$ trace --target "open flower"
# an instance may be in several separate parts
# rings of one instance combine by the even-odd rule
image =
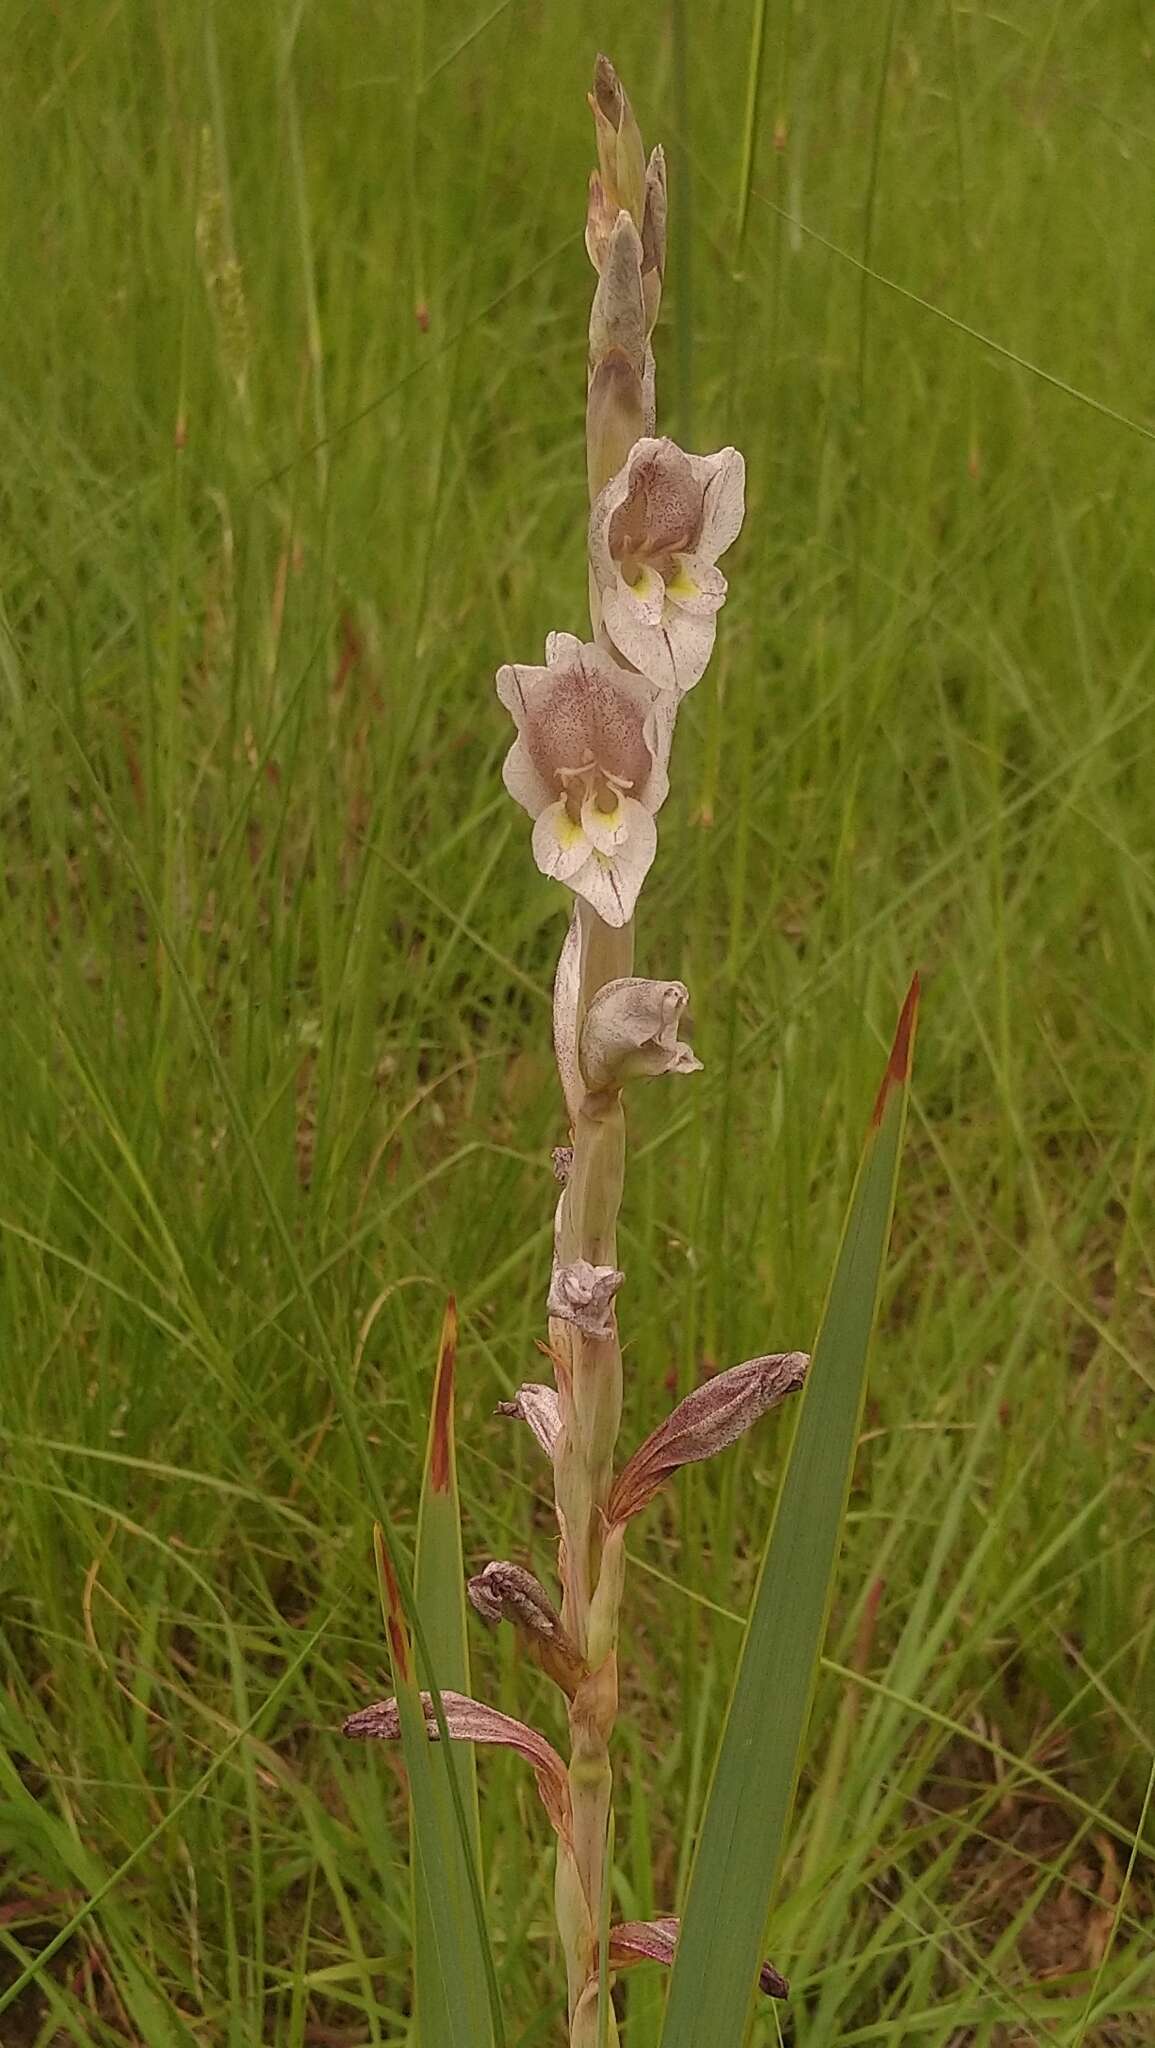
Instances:
[[[590,560],[605,627],[618,651],[658,688],[683,694],[701,678],[713,648],[717,613],[726,595],[726,582],[715,562],[739,534],[744,512],[744,459],[732,446],[706,457],[685,454],[668,438],[642,438],[635,443],[622,469],[603,487],[592,508],[589,541]]]
[[[642,678],[621,669],[604,650],[562,632],[547,640],[546,666],[506,665],[497,674],[497,693],[519,728],[502,770],[506,788],[534,819],[533,852],[541,872],[567,883],[609,925],[620,928],[632,917],[640,887],[656,853],[655,813],[668,793],[667,767],[673,728],[674,701],[659,699]]]

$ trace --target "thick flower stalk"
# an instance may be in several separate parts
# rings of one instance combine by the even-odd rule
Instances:
[[[627,1531],[675,1470],[724,1448],[800,1384],[808,1361],[796,1352],[757,1358],[716,1376],[686,1398],[616,1470],[623,1387],[617,1307],[629,1284],[618,1263],[617,1226],[625,1168],[624,1090],[640,1079],[693,1074],[701,1065],[682,1035],[689,995],[681,981],[634,975],[634,912],[657,851],[657,815],[667,795],[677,707],[708,664],[727,584],[716,562],[738,535],[744,512],[744,462],[733,447],[698,456],[656,435],[653,336],[665,271],[667,191],[662,150],[646,158],[636,118],[611,64],[599,57],[591,97],[599,163],[590,180],[585,243],[597,275],[589,324],[586,430],[590,638],[552,632],[541,664],[508,663],[497,674],[497,693],[517,729],[503,768],[506,788],[532,819],[531,852],[541,873],[564,885],[574,899],[555,977],[553,1037],[569,1138],[553,1155],[560,1186],[546,1311],[555,1385],[527,1384],[500,1411],[525,1420],[552,1466],[558,1537],[559,1602],[517,1562],[494,1560],[468,1582],[471,1602],[485,1622],[514,1626],[530,1659],[559,1686],[569,1723],[569,1764],[540,1735],[492,1709],[447,1692],[442,1695],[449,1738],[505,1744],[529,1760],[557,1840],[556,1908],[567,1973],[569,2048],[619,2040],[611,2007],[607,2037],[598,2037],[603,1980],[640,1961],[671,1962],[679,1928],[674,1918],[612,1926],[603,1951],[601,1927],[612,1788],[610,1744],[618,1706],[618,1642]],[[352,1716],[349,1734],[394,1740],[400,1726],[393,1701]],[[784,1996],[785,1983],[767,1963],[760,1981],[769,1995]]]

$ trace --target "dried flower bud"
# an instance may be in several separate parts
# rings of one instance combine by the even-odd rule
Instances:
[[[701,1070],[701,1064],[688,1045],[678,1039],[678,1026],[689,1001],[688,989],[679,981],[664,982],[637,977],[625,977],[605,983],[591,1000],[582,1029],[580,1048],[580,1071],[586,1087],[595,1094],[620,1087],[627,1079]]]
[[[571,1699],[586,1670],[582,1655],[564,1627],[548,1595],[531,1573],[512,1563],[494,1560],[468,1582],[469,1601],[484,1620],[495,1626],[505,1619],[513,1625],[532,1659]]]
[[[608,1341],[613,1335],[613,1299],[624,1280],[624,1274],[609,1266],[595,1266],[582,1258],[568,1265],[555,1266],[547,1302],[547,1311],[550,1316],[574,1323],[583,1332],[597,1340]]]
[[[753,1359],[714,1377],[688,1395],[635,1452],[614,1482],[606,1514],[611,1525],[629,1520],[645,1508],[666,1480],[685,1464],[702,1461],[732,1443],[770,1409],[801,1386],[810,1360],[806,1354],[794,1352]]]
[[[589,104],[594,117],[601,179],[608,203],[629,211],[640,228],[643,216],[646,168],[644,148],[639,128],[626,93],[610,60],[599,53],[595,67],[593,92],[589,96]]]
[[[558,1395],[553,1388],[543,1384],[527,1383],[520,1388],[512,1400],[498,1403],[494,1412],[500,1415],[517,1418],[526,1422],[548,1457],[553,1457],[562,1426]]]
[[[508,1748],[523,1756],[533,1768],[538,1790],[555,1830],[567,1842],[571,1835],[570,1798],[566,1766],[551,1745],[536,1731],[497,1710],[453,1691],[442,1690],[440,1699],[450,1741],[468,1741]],[[343,1724],[343,1734],[356,1739],[399,1740],[400,1720],[396,1699],[390,1698],[350,1714]],[[422,1692],[421,1699],[429,1740],[439,1740],[439,1730],[430,1695]]]
[[[609,1959],[614,1968],[622,1969],[643,1961],[654,1961],[669,1965],[673,1964],[680,1924],[676,1916],[664,1916],[656,1920],[628,1922],[611,1927],[609,1934]],[[785,1999],[789,1992],[789,1982],[767,1961],[760,1966],[759,1986],[770,1998]]]

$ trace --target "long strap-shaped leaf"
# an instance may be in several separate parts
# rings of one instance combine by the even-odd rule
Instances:
[[[456,1466],[454,1391],[457,1342],[457,1311],[451,1298],[446,1309],[440,1339],[418,1521],[414,1581],[416,1602],[432,1670],[421,1672],[423,1683],[467,1695],[471,1693],[463,1554]],[[443,1865],[429,1864],[430,1850],[423,1842],[414,1804],[412,1829],[416,2007],[420,2048],[444,2048],[455,2041],[449,1991],[442,1979],[442,1960],[428,1896],[432,1884],[448,1895],[464,1932],[472,1919],[467,1860],[459,1832],[454,1828],[443,1846]],[[482,1871],[474,1750],[470,1744],[454,1743],[429,1761],[436,1776],[444,1767],[456,1773],[476,1871]],[[464,1940],[453,1960],[454,1973],[472,1972],[474,1980],[466,1988],[466,2003],[479,2017],[475,2048],[492,2048],[493,2032],[482,1956],[476,1944]]]
[[[410,1794],[415,1850],[415,1872],[420,1898],[418,1925],[424,1917],[431,1962],[443,1995],[429,2022],[444,2029],[440,2036],[423,2032],[421,2048],[474,2048],[486,2039],[487,2005],[478,2001],[477,1986],[486,1984],[486,1970],[476,1921],[452,1886],[458,1859],[464,1852],[451,1800],[448,1767],[452,1746],[430,1744],[401,1589],[379,1524],[374,1527],[374,1545]]]
[[[773,1889],[787,1833],[827,1621],[864,1397],[866,1360],[892,1218],[919,995],[917,975],[904,1005],[857,1174],[838,1257],[755,1594],[694,1860],[662,2035],[662,2048],[741,2048],[750,2014]]]

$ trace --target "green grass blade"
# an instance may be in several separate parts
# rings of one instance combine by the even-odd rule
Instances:
[[[422,2048],[474,2048],[493,2037],[488,1992],[492,1963],[483,1953],[481,1932],[466,1893],[455,1889],[462,1879],[464,1853],[448,1779],[454,1744],[431,1745],[427,1735],[413,1651],[400,1588],[380,1526],[374,1526],[374,1544],[411,1800],[416,1876],[420,1900],[416,1927],[425,1929],[429,1975],[436,1975],[440,1995],[422,2023]]]
[[[415,1564],[415,1597],[432,1671],[421,1668],[421,1682],[469,1694],[471,1690],[454,1419],[454,1387],[457,1341],[457,1307],[451,1298],[446,1309],[440,1340],[419,1512]],[[413,1847],[414,1966],[419,2038],[424,2048],[452,2040],[451,2018],[421,1860],[421,1845],[414,1808]],[[454,1743],[444,1749],[449,1768],[456,1775],[476,1871],[481,1872],[481,1842],[473,1745]],[[459,1908],[462,1924],[471,1919],[468,1866],[459,1832],[454,1828],[445,1846],[449,1869],[441,1874]],[[468,1989],[472,2009],[484,2015],[477,2048],[491,2048],[493,2035],[484,1971]],[[484,1961],[476,1942],[459,1958],[462,1970]]]
[[[857,1175],[825,1311],[752,1607],[693,1866],[662,2036],[663,2048],[741,2048],[753,1996],[773,1888],[785,1843],[825,1629],[865,1390],[865,1366],[892,1217],[919,993],[916,976],[903,1008]]]

